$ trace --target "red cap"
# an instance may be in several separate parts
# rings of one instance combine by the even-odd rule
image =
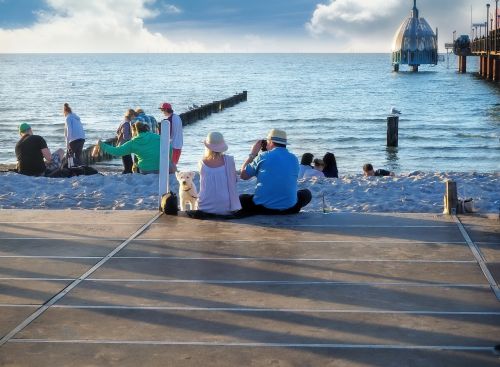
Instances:
[[[171,104],[164,102],[166,103],[162,103],[159,109],[162,110],[172,110],[172,108]]]

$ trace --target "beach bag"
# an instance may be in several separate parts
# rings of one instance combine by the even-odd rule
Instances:
[[[94,175],[99,173],[95,168],[88,166],[77,166],[79,167],[75,167],[67,168],[68,173],[68,177],[78,176],[83,175]]]
[[[467,198],[469,199],[460,199],[458,200],[457,211],[458,214],[463,214],[474,213],[475,209],[474,206],[474,202],[472,198]]]
[[[161,205],[161,211],[167,215],[177,215],[178,213],[178,199],[176,194],[171,191],[162,196]]]

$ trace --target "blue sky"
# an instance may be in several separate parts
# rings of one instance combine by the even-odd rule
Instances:
[[[257,0],[250,1],[230,0],[0,0],[0,52],[389,52],[393,35],[401,22],[408,14],[413,4],[412,0]],[[460,33],[468,33],[471,4],[473,8],[474,21],[482,20],[485,10],[483,0],[417,0],[422,15],[434,27],[440,27],[440,44],[450,40],[453,29]]]

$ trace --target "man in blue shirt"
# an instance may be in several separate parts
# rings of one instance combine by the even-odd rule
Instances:
[[[287,150],[287,136],[285,131],[277,129],[272,129],[267,136],[267,151],[259,153],[264,142],[259,139],[253,146],[248,158],[244,163],[241,169],[241,179],[247,180],[253,177],[257,177],[257,183],[254,195],[244,194],[240,195],[240,201],[242,206],[241,215],[264,214],[291,214],[296,213],[311,201],[312,196],[310,191],[306,189],[297,191],[297,181],[299,170],[298,158]]]

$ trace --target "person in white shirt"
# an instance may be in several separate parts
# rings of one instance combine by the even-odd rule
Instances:
[[[203,159],[199,162],[200,182],[200,187],[198,203],[198,210],[187,213],[191,218],[202,219],[210,215],[231,215],[242,208],[236,188],[237,178],[234,158],[223,153],[229,149],[221,133],[217,132],[210,132],[204,142],[206,148]]]
[[[176,166],[179,161],[182,149],[183,143],[183,124],[181,119],[179,115],[175,114],[170,103],[161,103],[160,109],[163,113],[166,118],[170,123],[170,134],[172,150],[172,161]],[[161,133],[161,123],[160,125],[160,135]]]
[[[299,172],[298,179],[302,179],[304,176],[305,172],[310,171],[313,169],[311,165],[314,157],[312,153],[304,153],[301,158],[301,161],[299,167]]]

